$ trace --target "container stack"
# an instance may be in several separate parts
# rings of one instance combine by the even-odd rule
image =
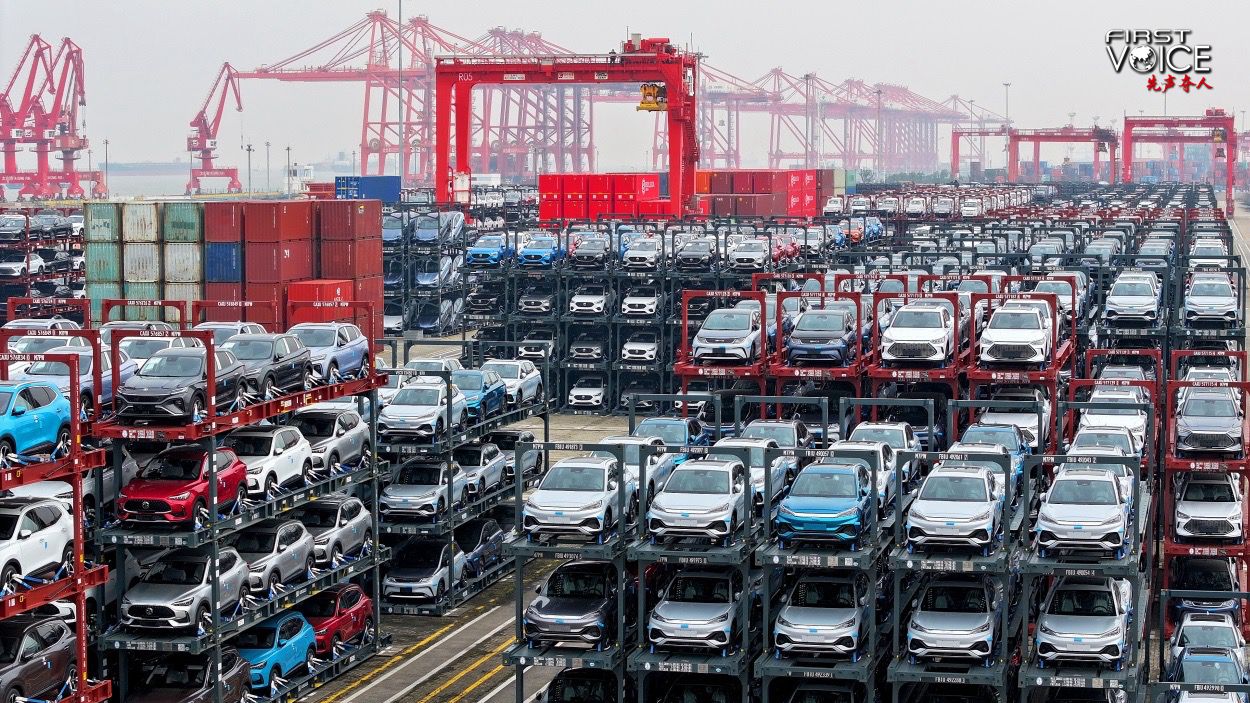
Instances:
[[[813,217],[820,215],[824,202],[831,196],[844,192],[846,171],[839,169],[795,169],[791,170],[707,170],[696,173],[696,190],[700,213],[718,216],[780,216]]]
[[[354,321],[369,338],[377,339],[383,336],[383,287],[381,221],[381,203],[377,200],[334,200],[317,203],[317,275],[323,280],[345,282],[345,300],[369,301],[374,303],[372,314],[362,310],[351,311]],[[323,294],[334,289],[324,285],[320,290]],[[314,298],[326,302],[325,298]]]
[[[567,219],[597,219],[610,216],[627,217],[660,213],[655,205],[664,197],[661,174],[647,173],[611,173],[607,174],[544,174],[539,176],[539,219],[544,220]]]

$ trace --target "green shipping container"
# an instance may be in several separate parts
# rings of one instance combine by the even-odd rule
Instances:
[[[164,203],[162,207],[163,229],[164,241],[169,242],[200,243],[203,239],[203,211],[202,204],[198,202],[173,201]]]
[[[94,241],[113,242],[120,241],[121,227],[121,207],[119,203],[90,203],[86,204],[84,216],[85,217],[84,234],[86,241]]]
[[[122,298],[122,288],[120,283],[88,282],[86,286],[86,295],[90,301],[92,321],[97,323],[101,322],[102,302],[105,298],[113,299]]]
[[[118,284],[122,281],[121,272],[121,244],[113,242],[93,241],[86,241],[85,250],[86,279],[88,284],[95,283]]]
[[[141,283],[126,281],[124,288],[125,298],[131,300],[157,300],[162,298],[161,283]],[[155,321],[163,319],[163,309],[159,307],[126,307],[125,312],[125,319],[132,320]]]

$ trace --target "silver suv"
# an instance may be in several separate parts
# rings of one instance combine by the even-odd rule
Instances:
[[[583,536],[592,539],[600,539],[607,536],[613,528],[631,522],[636,514],[637,482],[627,476],[623,486],[621,471],[615,459],[591,456],[565,459],[553,465],[544,477],[537,490],[528,497],[523,508],[523,529],[531,537],[547,534]],[[620,491],[625,491],[625,510],[632,515],[620,516]]]
[[[732,541],[746,519],[747,501],[747,471],[741,462],[736,460],[689,460],[678,466],[653,500],[647,513],[648,529],[653,538],[690,537]]]
[[[1035,653],[1040,662],[1048,663],[1062,661],[1094,662],[1106,665],[1121,663],[1127,653],[1129,630],[1133,609],[1131,601],[1131,586],[1127,580],[1095,577],[1064,577],[1055,584],[1042,607],[1035,634]]]
[[[985,661],[993,657],[994,631],[1006,606],[1001,586],[996,579],[973,577],[936,578],[930,582],[913,602],[913,607],[907,626],[907,651],[913,661],[921,659],[970,659]]]
[[[212,585],[214,580],[218,583],[221,601],[216,608],[225,616],[241,606],[248,593],[248,565],[235,549],[229,547],[221,548],[218,554],[218,572],[213,574],[211,568],[211,546],[202,548],[178,550],[164,556],[146,573],[138,584],[126,591],[122,598],[122,626],[132,629],[199,629],[207,631],[211,627]]]
[[[1184,472],[1176,493],[1175,514],[1176,538],[1181,539],[1214,539],[1238,542],[1243,538],[1244,497],[1239,476],[1221,472]]]
[[[777,615],[774,631],[775,648],[778,656],[811,654],[820,655],[854,656],[859,650],[861,631],[869,616],[867,597],[862,588],[857,588],[855,579],[849,576],[818,573],[804,574],[781,600],[783,604]]]
[[[647,639],[654,648],[668,648],[720,650],[724,655],[732,650],[741,635],[741,627],[748,625],[739,621],[739,603],[743,595],[744,585],[737,570],[691,570],[678,572],[661,592],[658,601],[652,610],[647,623]]]
[[[1184,299],[1184,309],[1185,323],[1190,326],[1215,326],[1234,325],[1239,321],[1241,306],[1228,273],[1208,272],[1194,274],[1186,289]]]
[[[1103,319],[1110,324],[1120,324],[1153,325],[1158,321],[1160,302],[1157,282],[1153,285],[1146,279],[1121,274],[1113,284],[1106,297],[1103,314]]]
[[[961,465],[943,465],[933,469],[926,478],[917,497],[908,509],[905,521],[908,550],[926,546],[969,547],[988,552],[999,537],[1003,492],[997,485],[997,472],[983,466]]]
[[[333,568],[339,566],[344,555],[354,554],[363,549],[372,542],[372,515],[359,498],[342,495],[330,495],[301,507],[291,513],[291,517],[301,522],[312,536],[314,545],[314,557],[317,563]]]
[[[1126,545],[1132,540],[1131,529],[1132,496],[1125,493],[1120,482],[1113,472],[1096,467],[1066,466],[1057,471],[1052,485],[1042,496],[1042,501],[1033,530],[1042,556],[1052,549],[1109,552],[1117,559],[1122,557]]]
[[[255,593],[274,594],[280,584],[302,583],[310,578],[315,561],[313,550],[314,539],[301,522],[291,519],[270,519],[252,526],[234,536],[231,541],[232,545],[249,564],[249,588]]]

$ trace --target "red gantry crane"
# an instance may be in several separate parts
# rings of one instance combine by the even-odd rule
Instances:
[[[667,113],[671,213],[678,216],[693,210],[694,178],[699,155],[695,132],[697,83],[699,56],[680,51],[664,38],[642,39],[636,36],[623,44],[621,54],[565,55],[496,57],[454,56],[437,58],[435,106],[435,198],[448,203],[455,197],[467,198],[471,180],[470,138],[473,109],[473,89],[477,86],[508,85],[599,85],[626,84],[641,85],[642,99],[637,109]],[[455,143],[452,154],[453,126]]]
[[[1033,175],[1037,182],[1041,182],[1040,165],[1040,147],[1042,143],[1090,143],[1094,144],[1093,165],[1093,177],[1095,181],[1102,180],[1102,172],[1100,155],[1109,151],[1111,181],[1115,182],[1117,152],[1119,144],[1118,135],[1114,130],[1100,127],[1076,127],[1069,125],[1059,128],[1025,129],[1009,129],[1008,134],[1008,181],[1012,183],[1020,182],[1019,163],[1019,147],[1022,142],[1033,143]]]
[[[200,166],[192,168],[185,192],[189,195],[202,193],[202,178],[229,178],[227,192],[236,193],[241,191],[241,184],[238,177],[238,169],[233,167],[218,168],[215,164],[218,132],[228,99],[233,96],[237,111],[242,111],[238,73],[229,63],[225,63],[219,71],[213,86],[197,114],[190,124],[192,130],[187,139],[187,150],[200,160]]]
[[[1181,145],[1179,152],[1179,178],[1184,179],[1184,144],[1211,144],[1213,152],[1212,162],[1224,161],[1225,179],[1226,215],[1234,212],[1234,197],[1235,175],[1238,148],[1233,115],[1217,108],[1206,109],[1203,116],[1124,116],[1123,181],[1128,182],[1132,181],[1134,148],[1138,143],[1155,143],[1167,145]]]

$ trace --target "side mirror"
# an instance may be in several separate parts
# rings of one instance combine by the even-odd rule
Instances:
[[[914,599],[911,603],[911,608],[916,609],[920,607],[920,600],[918,599]]]
[[[12,411],[12,415],[16,417],[16,416],[20,416],[25,414],[27,410],[25,406],[15,406]]]
[[[278,552],[281,553],[287,551],[288,547],[288,545],[283,544],[279,544],[277,548]]]
[[[275,353],[273,357],[273,361],[279,361],[282,357],[283,356],[279,353]]]
[[[337,437],[341,437],[345,435],[347,431],[346,430],[346,429],[341,428],[336,431],[336,435]]]
[[[278,641],[278,646],[284,646],[290,641],[286,638],[280,638]]]
[[[19,540],[23,540],[28,538],[32,536],[33,532],[28,529],[24,529],[19,531],[18,538]]]
[[[273,451],[274,456],[279,456],[283,454],[285,450],[282,448],[275,448]]]
[[[608,490],[611,491],[617,490],[619,486],[617,481],[613,480],[608,482]]]
[[[340,527],[344,527],[348,525],[350,521],[346,518],[341,518],[338,523],[339,528]]]
[[[536,584],[534,588],[534,592],[537,594],[541,594],[542,588],[542,584]]]

